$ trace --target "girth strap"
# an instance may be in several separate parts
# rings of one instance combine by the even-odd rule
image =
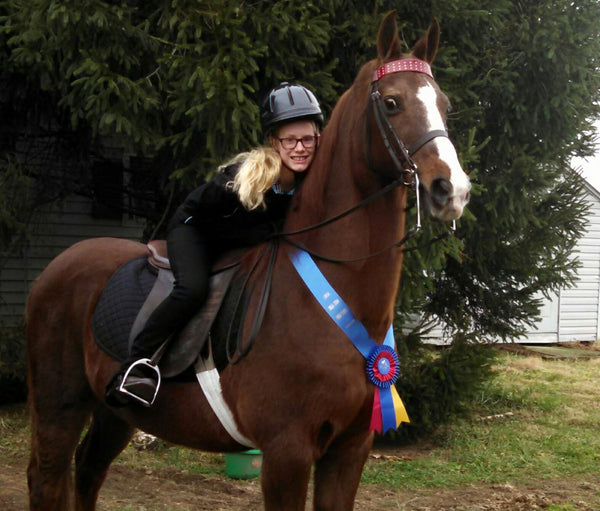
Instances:
[[[196,360],[195,367],[196,377],[210,406],[222,425],[233,439],[240,444],[249,448],[256,448],[255,444],[240,432],[233,414],[224,398],[220,381],[220,376],[215,366],[213,357],[211,344],[209,342],[209,351],[208,356],[204,359],[201,354]]]

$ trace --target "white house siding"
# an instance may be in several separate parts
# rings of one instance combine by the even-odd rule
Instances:
[[[140,240],[145,226],[140,219],[126,218],[115,220],[93,218],[91,214],[92,208],[92,199],[73,195],[64,200],[58,205],[42,210],[35,218],[33,231],[27,243],[16,256],[9,258],[0,269],[0,327],[17,325],[22,322],[25,303],[31,284],[50,261],[63,250],[77,242],[92,237],[109,236]]]
[[[590,204],[586,232],[579,241],[573,255],[579,259],[581,265],[578,271],[578,277],[573,287],[562,289],[550,299],[545,299],[540,312],[541,318],[536,327],[531,329],[526,336],[516,341],[522,343],[551,343],[581,341],[597,341],[600,337],[600,326],[599,322],[600,310],[600,193],[590,185],[585,184],[586,199]],[[452,339],[444,338],[442,326],[438,326],[431,333],[428,342],[432,344],[446,344]]]
[[[559,307],[558,338],[560,342],[573,341],[596,341],[600,336],[599,324],[600,300],[600,193],[589,186],[587,197],[591,207],[588,219],[589,223],[585,235],[579,242],[577,248],[577,256],[582,266],[578,272],[578,280],[575,287],[561,290]]]

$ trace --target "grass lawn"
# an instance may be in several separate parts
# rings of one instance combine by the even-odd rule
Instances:
[[[386,463],[369,464],[363,475],[363,482],[416,487],[455,487],[460,485],[486,482],[493,483],[523,482],[598,473],[600,466],[600,358],[565,360],[544,360],[538,357],[525,357],[503,354],[498,360],[495,377],[473,405],[473,413],[470,418],[457,421],[439,432],[435,439],[435,446],[425,458],[408,463]]]

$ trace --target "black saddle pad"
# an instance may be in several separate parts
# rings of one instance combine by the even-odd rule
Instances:
[[[127,359],[129,334],[136,317],[151,289],[157,277],[156,270],[149,266],[146,255],[125,263],[113,274],[102,293],[95,310],[92,320],[92,330],[97,343],[108,354],[120,361]]]
[[[161,298],[167,295],[171,288],[170,284],[164,279],[158,283],[159,272],[149,264],[147,258],[144,256],[125,263],[110,278],[101,295],[92,318],[92,331],[96,341],[103,351],[122,362],[128,357],[130,338],[134,327],[138,333],[155,307],[159,305]],[[160,361],[161,371],[164,377],[174,377],[180,374],[191,365],[204,346],[214,321],[224,301],[238,265],[234,262],[217,268],[210,278],[208,298],[182,330],[175,333]],[[148,304],[145,303],[151,292],[155,294]],[[236,297],[232,296],[229,300],[237,303]],[[158,287],[154,292],[155,282]],[[243,286],[237,292],[243,291]]]

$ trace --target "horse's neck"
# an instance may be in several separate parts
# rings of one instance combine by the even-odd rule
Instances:
[[[368,195],[377,191],[381,186],[361,158],[355,148],[347,147],[335,151],[320,151],[303,185],[299,200],[288,217],[286,231],[312,225],[332,217],[357,204]],[[404,222],[405,192],[398,188],[369,204],[332,223],[293,237],[317,254],[340,259],[350,259],[371,255],[392,244],[403,236]],[[400,248],[390,248],[378,256],[351,263],[330,263],[315,257],[317,263],[331,284],[348,304],[357,318],[362,321],[374,338],[382,338],[393,317],[394,304],[399,282],[402,258]]]

